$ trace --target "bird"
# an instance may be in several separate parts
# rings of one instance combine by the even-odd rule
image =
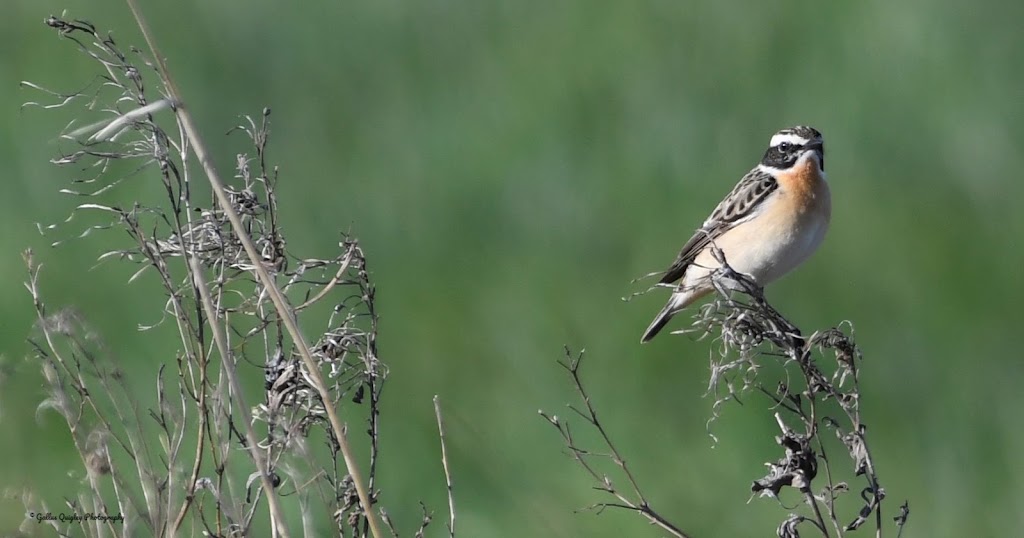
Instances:
[[[823,137],[819,131],[809,126],[797,126],[781,130],[774,134],[760,162],[742,178],[684,245],[673,263],[661,276],[659,284],[670,285],[677,282],[669,300],[643,334],[641,343],[648,342],[660,332],[674,315],[713,291],[712,273],[722,266],[712,250],[719,249],[731,269],[748,276],[761,288],[795,268],[813,254],[823,241],[831,219],[831,193],[826,179]]]

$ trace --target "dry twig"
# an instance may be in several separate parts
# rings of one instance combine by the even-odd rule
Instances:
[[[435,395],[433,400],[441,447],[442,461],[448,498],[449,514],[448,530],[450,538],[455,538],[455,510],[452,481],[449,466],[442,415],[440,406],[439,397]]]
[[[558,363],[569,373],[579,398],[583,401],[585,407],[584,411],[571,404],[567,407],[598,431],[608,452],[600,453],[579,446],[574,439],[569,422],[540,410],[539,414],[558,430],[571,456],[594,480],[597,484],[595,488],[614,497],[619,502],[600,502],[588,507],[600,513],[607,508],[621,508],[637,512],[649,521],[678,538],[691,537],[652,508],[624,459],[614,445],[609,435],[600,421],[580,376],[580,370],[584,351],[574,356],[569,349],[565,348],[565,360]],[[621,471],[630,485],[631,493],[625,492],[618,488],[612,479],[598,470],[590,461],[594,458],[609,458]]]

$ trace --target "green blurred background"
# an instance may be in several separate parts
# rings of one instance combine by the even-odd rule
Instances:
[[[333,253],[339,230],[352,230],[366,247],[379,293],[381,357],[391,366],[383,411],[382,501],[406,535],[419,524],[418,499],[441,514],[447,508],[430,396],[439,393],[445,406],[461,536],[660,536],[635,515],[613,511],[597,516],[572,512],[602,498],[564,453],[555,431],[537,416],[537,408],[562,413],[573,392],[556,363],[564,344],[589,350],[585,373],[603,417],[656,507],[696,536],[768,536],[789,511],[768,500],[748,501],[749,484],[777,454],[771,413],[757,396],[729,408],[716,426],[717,445],[706,435],[708,343],[671,335],[639,347],[638,336],[666,297],[655,293],[625,304],[634,277],[665,268],[694,227],[759,158],[771,134],[782,127],[809,123],[825,133],[834,203],[833,226],[817,256],[768,290],[773,302],[807,330],[851,319],[864,352],[864,410],[879,471],[893,508],[907,498],[913,511],[906,536],[1010,536],[1024,527],[1024,365],[1019,338],[1024,266],[1024,157],[1024,3],[1003,1],[708,2],[564,0],[560,2],[463,0],[302,2],[185,0],[144,5],[175,74],[225,173],[244,146],[242,138],[219,136],[246,114],[273,107],[272,159],[282,167],[279,193],[291,250],[304,256]],[[45,238],[35,228],[65,218],[76,201],[57,193],[71,175],[47,163],[71,111],[19,110],[20,103],[41,97],[17,84],[23,79],[66,91],[83,85],[95,68],[41,21],[64,10],[113,31],[122,44],[142,44],[125,6],[116,1],[5,0],[0,26],[0,156],[4,172],[0,211],[0,353],[0,485],[34,487],[54,499],[76,492],[78,459],[57,414],[34,415],[43,394],[38,368],[24,362],[33,317],[19,252],[36,249],[50,303],[77,306],[105,339],[142,395],[151,395],[156,364],[174,357],[176,338],[135,332],[136,323],[156,321],[161,302],[152,280],[125,286],[131,268],[109,263],[93,269],[96,255],[125,241],[114,232],[54,249],[48,243],[81,229],[74,223]],[[15,499],[0,502],[0,534],[18,527],[24,510]],[[158,194],[156,181],[132,181],[115,195],[129,199]],[[431,535],[445,534],[440,516]]]

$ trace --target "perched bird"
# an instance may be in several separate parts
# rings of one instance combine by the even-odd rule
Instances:
[[[806,125],[780,130],[773,137],[760,163],[744,176],[682,248],[677,258],[660,279],[661,284],[670,284],[679,281],[666,305],[643,334],[641,342],[650,341],[675,314],[714,290],[710,274],[721,266],[712,253],[712,244],[722,251],[728,265],[738,272],[748,275],[759,285],[763,286],[779,278],[807,259],[819,247],[829,225],[831,210],[830,191],[825,177],[823,140],[820,132]]]

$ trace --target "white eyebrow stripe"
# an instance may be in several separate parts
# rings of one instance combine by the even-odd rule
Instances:
[[[797,145],[805,145],[809,140],[799,135],[787,133],[788,134],[777,134],[772,137],[770,143],[771,148],[786,142]]]

